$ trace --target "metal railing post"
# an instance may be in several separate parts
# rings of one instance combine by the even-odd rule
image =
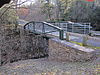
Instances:
[[[33,32],[35,32],[35,24],[36,23],[32,22],[33,26]]]
[[[74,32],[74,27],[72,23],[72,32]]]
[[[66,23],[66,32],[67,30],[68,32],[68,28],[67,27],[68,27]]]
[[[91,30],[90,27],[90,22],[89,24],[89,34]]]
[[[62,41],[64,38],[64,32],[65,31],[61,30],[59,32],[59,37]]]
[[[26,29],[26,26],[24,26],[24,29]]]
[[[84,26],[84,35],[85,33],[85,24]]]
[[[42,24],[43,28],[42,26],[42,32],[45,33],[45,27],[43,22]]]
[[[30,23],[28,26],[28,30],[30,27]]]

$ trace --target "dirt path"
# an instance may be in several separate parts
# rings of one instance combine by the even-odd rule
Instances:
[[[94,61],[90,62],[82,62],[84,63],[80,62],[60,62],[48,60],[47,58],[43,59],[45,58],[41,59],[32,59],[21,61],[16,62],[7,64],[1,67],[0,68],[0,75],[100,75],[100,60],[98,59]]]

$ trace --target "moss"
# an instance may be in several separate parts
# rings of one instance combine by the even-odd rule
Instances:
[[[85,46],[87,47],[95,49],[100,49],[100,47],[90,46]]]
[[[78,45],[83,46],[83,44],[78,42],[72,41],[69,42],[74,43]]]
[[[92,46],[88,46],[90,45],[86,46],[83,47],[85,47],[95,49],[100,49],[100,47]],[[78,45],[83,46],[83,44],[78,42],[72,41],[69,42],[74,43]]]

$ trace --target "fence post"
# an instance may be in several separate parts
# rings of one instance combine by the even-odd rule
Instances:
[[[64,38],[64,31],[61,29],[59,32],[59,37],[62,41]]]
[[[83,46],[87,46],[88,35],[84,35],[83,38]]]
[[[70,41],[69,35],[70,37],[70,35],[67,31],[66,36],[66,41]]]

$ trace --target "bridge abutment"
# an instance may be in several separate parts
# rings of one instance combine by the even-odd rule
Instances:
[[[87,61],[88,61],[96,59],[97,56],[96,55],[95,51],[92,49],[83,47],[69,42],[66,42],[66,41],[55,38],[51,39],[49,41],[49,60],[65,61],[73,61],[71,62],[80,61],[78,62],[82,61],[80,62]]]
[[[48,56],[48,39],[43,37],[42,35],[33,34],[32,32],[25,30],[20,29],[16,30],[10,29],[6,29],[8,30],[4,30],[2,33],[2,41],[0,43],[0,61],[1,65],[3,65],[7,63],[11,63],[19,60],[34,59],[42,58]]]

